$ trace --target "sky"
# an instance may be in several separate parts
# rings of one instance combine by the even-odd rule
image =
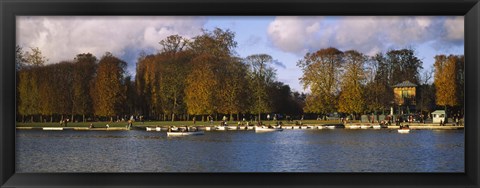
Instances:
[[[271,55],[275,61],[273,65],[277,72],[277,80],[291,86],[293,91],[306,92],[299,80],[302,75],[300,68],[295,64],[309,52],[314,52],[323,48],[334,47],[344,51],[353,49],[368,55],[372,55],[393,49],[410,48],[415,49],[417,57],[423,61],[424,71],[430,69],[434,62],[434,56],[440,54],[464,54],[464,16],[318,16],[313,17],[299,16],[227,16],[176,16],[172,17],[160,16],[132,16],[126,17],[109,16],[18,16],[16,20],[16,42],[26,50],[32,47],[38,47],[47,58],[49,63],[55,63],[72,60],[79,53],[91,53],[100,59],[105,52],[109,52],[127,62],[128,66],[127,71],[134,76],[136,61],[140,53],[144,52],[148,54],[157,52],[162,49],[158,42],[171,35],[177,34],[189,39],[202,34],[202,29],[212,30],[216,28],[229,29],[235,33],[235,39],[238,44],[236,51],[239,56],[243,58],[250,55],[265,53]]]

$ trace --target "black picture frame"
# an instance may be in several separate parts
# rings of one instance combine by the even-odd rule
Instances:
[[[70,0],[66,1],[54,0],[0,0],[1,19],[0,66],[1,73],[0,78],[1,87],[0,98],[0,187],[166,187],[473,187],[479,187],[479,124],[479,90],[480,22],[480,4],[478,0],[318,0],[164,0],[157,1],[149,0],[106,0],[102,1],[86,0]],[[14,61],[15,39],[15,16],[21,15],[465,15],[465,23],[466,93],[465,116],[465,173],[302,173],[15,173],[15,65]]]

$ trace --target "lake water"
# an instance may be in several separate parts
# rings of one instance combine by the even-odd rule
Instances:
[[[17,130],[16,147],[16,172],[157,172],[464,172],[464,130],[413,130],[408,134],[400,134],[395,130],[359,130],[336,129],[332,130],[285,130],[280,132],[258,133],[251,131],[207,131],[203,136],[167,137],[165,132],[127,131],[47,131]]]

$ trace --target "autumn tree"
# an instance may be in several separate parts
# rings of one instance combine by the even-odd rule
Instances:
[[[363,112],[365,108],[364,93],[364,89],[363,85],[365,78],[365,72],[364,67],[367,57],[359,52],[352,50],[343,53],[343,59],[346,72],[342,75],[341,84],[341,91],[339,96],[338,107],[338,111],[343,113],[356,114]]]
[[[233,114],[237,114],[237,119],[239,119],[239,113],[248,111],[248,106],[249,102],[247,98],[249,94],[247,79],[247,66],[238,58],[232,57],[230,61],[225,62],[219,69],[219,77],[223,78],[216,91],[218,95],[218,102],[222,105],[218,105],[218,112],[226,114],[230,114],[230,119],[233,119]]]
[[[229,30],[223,30],[216,28],[211,32],[204,30],[204,34],[193,38],[193,41],[189,43],[188,47],[192,50],[194,57],[190,64],[191,70],[187,77],[185,92],[185,100],[189,115],[190,114],[199,115],[204,115],[216,113],[226,104],[217,101],[215,102],[216,99],[220,98],[220,92],[215,91],[225,78],[222,73],[226,64],[230,63],[233,55],[235,54],[234,49],[238,43],[234,40],[235,34]],[[197,93],[195,88],[199,89]]]
[[[30,116],[30,120],[32,123],[34,119],[34,115],[38,114],[40,110],[40,105],[39,103],[40,99],[38,79],[39,74],[36,74],[36,69],[27,69],[19,72],[18,90],[19,95],[18,97],[19,101],[19,105],[18,107],[19,113],[25,116]],[[22,117],[23,121],[26,120]]]
[[[191,63],[192,65],[192,69],[189,75],[187,76],[186,81],[185,96],[186,94],[185,100],[189,114],[196,115],[202,115],[211,114],[216,111],[215,106],[216,99],[215,101],[214,93],[218,85],[219,80],[215,76],[213,64],[209,63],[213,57],[208,54],[203,54],[193,59]]]
[[[335,111],[336,107],[336,96],[339,91],[338,84],[339,86],[339,79],[342,63],[342,56],[343,52],[335,48],[325,48],[312,53],[307,53],[304,58],[297,62],[297,66],[301,68],[303,72],[303,76],[299,79],[303,84],[304,89],[310,89],[310,93],[307,97],[305,103],[305,112],[325,114]]]
[[[139,105],[138,106],[140,114],[145,114],[143,115],[152,116],[151,112],[154,106],[153,101],[153,93],[152,89],[154,84],[152,78],[154,78],[152,75],[154,67],[155,57],[154,55],[147,55],[143,56],[139,56],[136,67],[135,84],[136,92],[138,96],[138,101]]]
[[[460,94],[464,88],[461,88],[460,80],[464,79],[462,73],[464,71],[460,71],[464,60],[463,56],[451,55],[448,56],[444,55],[435,55],[435,61],[434,65],[435,69],[434,83],[436,91],[436,104],[440,106],[444,106],[445,110],[447,110],[447,106],[454,107],[460,105],[463,99],[461,99]]]
[[[31,118],[30,122],[34,120],[34,115],[40,114],[41,110],[41,105],[39,87],[40,79],[44,79],[40,76],[39,69],[30,69],[33,67],[38,67],[42,66],[46,63],[47,59],[44,55],[43,57],[41,50],[37,47],[35,48],[31,48],[31,51],[24,52],[20,46],[16,46],[16,66],[17,70],[25,70],[18,72],[18,78],[19,80],[17,86],[19,99],[18,100],[19,109],[19,113],[25,115],[29,115]]]
[[[75,59],[73,64],[72,81],[72,108],[72,122],[74,114],[82,115],[82,121],[85,122],[86,120],[85,118],[86,114],[93,114],[92,105],[92,101],[90,95],[90,85],[95,75],[97,58],[89,53],[86,54],[78,54]]]
[[[99,61],[96,76],[94,79],[93,84],[92,96],[93,100],[93,107],[95,115],[100,116],[106,117],[110,117],[110,120],[113,121],[113,116],[123,113],[121,111],[123,108],[123,103],[126,99],[125,90],[125,82],[124,84],[126,62],[123,61],[112,55],[112,54],[107,52]]]

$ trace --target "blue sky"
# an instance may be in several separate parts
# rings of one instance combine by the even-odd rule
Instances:
[[[44,17],[17,17],[17,43],[25,48],[32,47],[39,47],[52,64],[64,60],[71,60],[77,54],[90,52],[99,58],[108,51],[128,62],[128,71],[134,75],[136,60],[140,52],[153,53],[160,49],[159,41],[170,35],[177,34],[190,38],[200,34],[202,28],[212,30],[217,27],[235,32],[238,45],[236,51],[241,58],[249,55],[264,53],[271,55],[278,62],[274,65],[277,70],[277,76],[278,80],[287,84],[294,90],[302,92],[303,88],[297,79],[303,74],[295,64],[308,52],[313,52],[322,48],[335,47],[344,50],[354,49],[369,55],[393,49],[408,48],[415,48],[417,55],[424,63],[424,69],[429,69],[433,63],[433,57],[438,54],[464,54],[464,22],[462,16],[452,17],[437,16],[433,17],[402,17],[398,16],[380,17],[373,16],[351,17],[277,17],[273,16],[263,17],[153,17],[93,17],[89,16],[69,17],[52,16]]]

